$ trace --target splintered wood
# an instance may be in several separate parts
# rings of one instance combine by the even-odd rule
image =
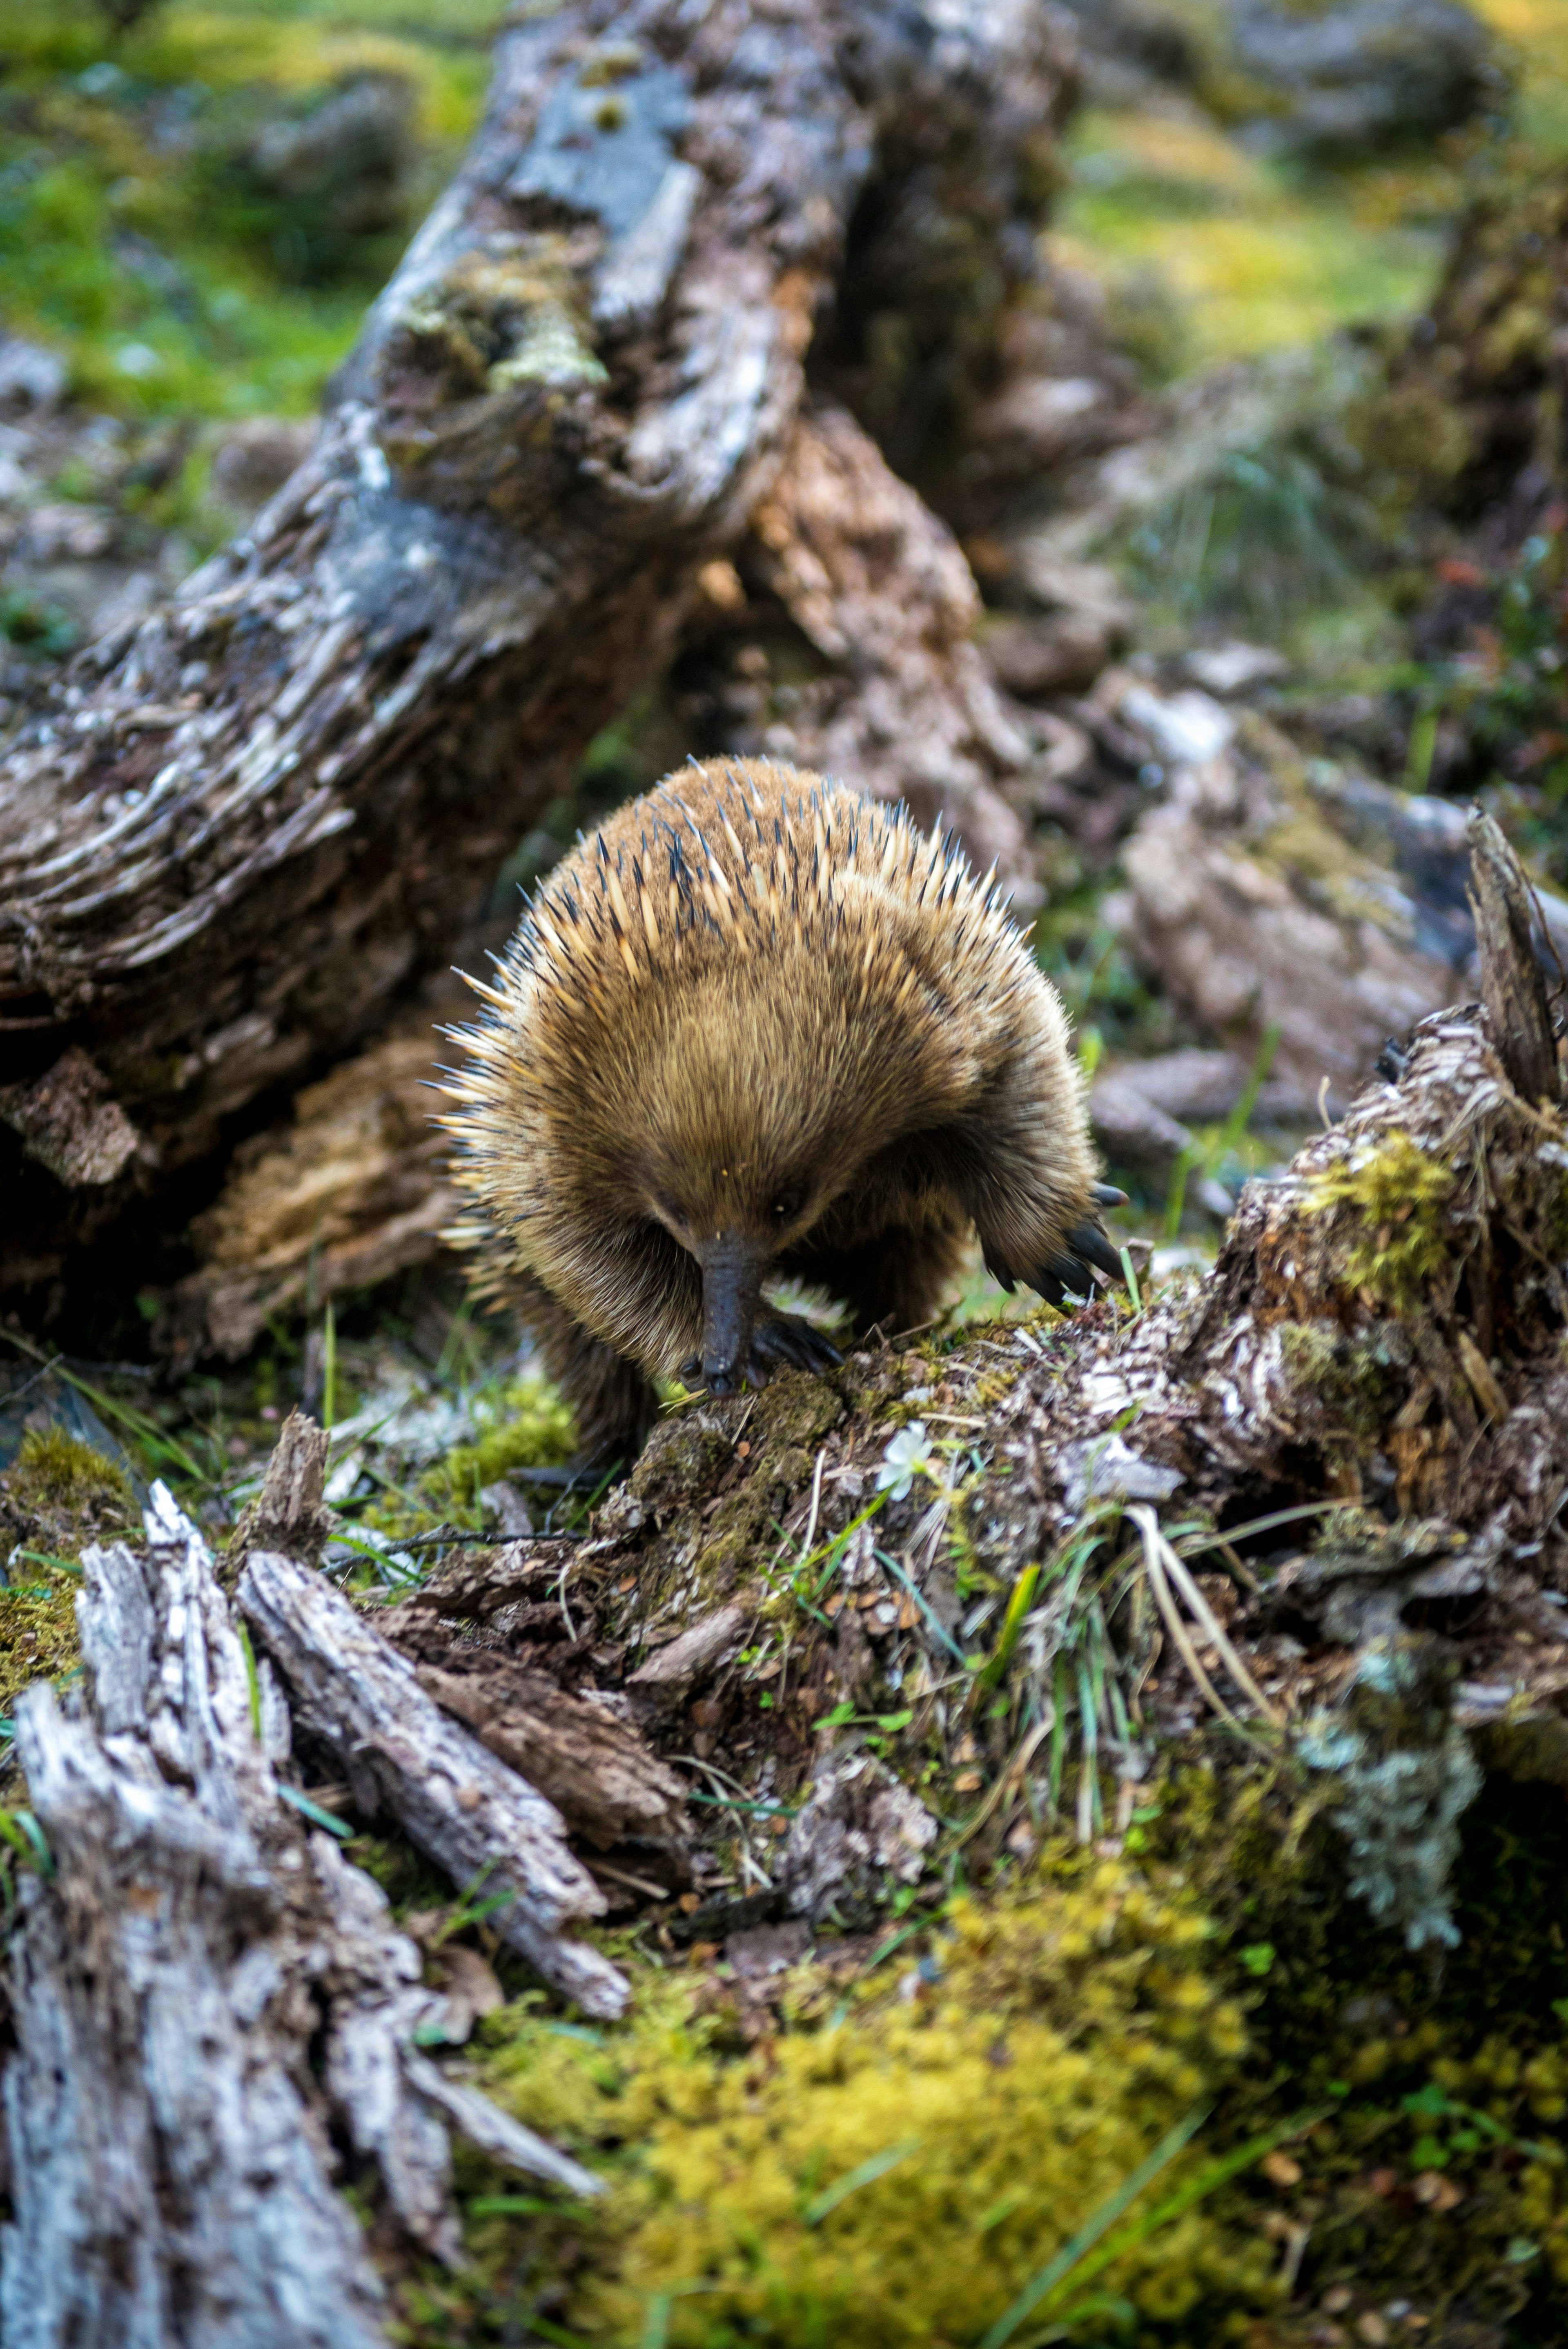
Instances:
[[[413,2043],[443,2035],[445,1999],[422,1986],[418,1949],[392,1926],[384,1894],[279,1797],[291,1734],[288,1708],[265,1658],[252,1667],[200,1534],[155,1485],[143,1555],[123,1543],[86,1552],[79,1609],[89,1694],[70,1712],[44,1682],[16,1702],[16,1747],[50,1866],[21,1878],[19,1920],[11,1944],[16,2047],[5,2077],[12,2205],[0,2271],[0,2333],[9,2349],[56,2349],[69,2341],[139,2348],[289,2342],[317,2349],[381,2349],[384,2296],[358,2220],[336,2189],[336,2135],[377,2164],[390,2209],[411,2238],[451,2260],[458,2248],[449,2194],[449,2122],[498,2159],[578,2195],[597,2192],[597,2179],[437,2067]]]
[[[238,1588],[238,1603],[288,1683],[298,1721],[331,1748],[365,1814],[384,1811],[460,1885],[482,1877],[486,1896],[511,1896],[493,1917],[495,1930],[544,1975],[593,2014],[614,2017],[628,1996],[625,1978],[594,1949],[563,1937],[563,1929],[602,1913],[605,1900],[584,1867],[570,1851],[561,1813],[422,1691],[415,1666],[363,1619],[327,1578],[288,1558],[259,1550],[248,1558]]]

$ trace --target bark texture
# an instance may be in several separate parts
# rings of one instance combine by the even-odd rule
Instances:
[[[698,570],[732,545],[783,463],[802,396],[802,357],[849,242],[861,269],[898,275],[912,203],[929,234],[981,153],[984,194],[970,234],[1003,240],[1040,216],[1039,150],[1064,81],[1060,35],[1037,0],[930,10],[806,0],[765,12],[584,1],[503,32],[486,119],[465,164],[373,310],[312,454],[249,531],[160,612],[84,654],[6,764],[7,837],[0,856],[0,1100],[16,1199],[0,1278],[14,1287],[54,1278],[71,1248],[182,1165],[212,1154],[250,1106],[364,1040],[451,951],[520,833],[677,628]],[[975,316],[977,354],[1001,315],[995,302]]]
[[[1129,887],[1110,907],[1129,949],[1202,1024],[1251,1059],[1273,1030],[1272,1072],[1310,1101],[1326,1082],[1330,1101],[1340,1107],[1369,1075],[1387,1038],[1400,1036],[1473,981],[1475,931],[1463,911],[1467,860],[1463,810],[1452,803],[1417,800],[1366,781],[1341,792],[1314,785],[1301,754],[1268,720],[1209,706],[1225,738],[1198,758],[1161,737],[1169,708],[1130,691],[1123,699],[1124,715],[1145,721],[1152,751],[1165,750],[1166,794],[1127,840],[1123,859]]]
[[[254,1550],[247,1559],[238,1588],[239,1605],[289,1685],[299,1722],[333,1752],[364,1815],[389,1814],[415,1845],[460,1884],[480,1876],[492,1891],[511,1896],[497,1914],[496,1930],[548,1980],[593,2014],[613,2017],[622,2010],[628,1992],[625,1978],[592,1947],[568,1939],[566,1929],[603,1912],[603,1900],[587,1872],[567,1847],[564,1820],[554,1806],[455,1721],[421,1688],[412,1668],[324,1577],[281,1555]]]
[[[446,2000],[421,1986],[420,1952],[392,1924],[380,1889],[279,1799],[291,1734],[288,1709],[267,1663],[252,1671],[201,1536],[155,1486],[143,1556],[123,1544],[86,1552],[80,1616],[90,1695],[71,1713],[42,1682],[17,1702],[16,1742],[48,1866],[22,1878],[21,1917],[11,1944],[16,2046],[4,2080],[13,2209],[0,2271],[0,2340],[34,2349],[87,2341],[106,2349],[266,2349],[283,2341],[335,2349],[379,2349],[383,2294],[357,2218],[335,2189],[335,2135],[376,2164],[389,2208],[412,2239],[451,2259],[458,2241],[449,2199],[448,2120],[510,2166],[579,2194],[597,2191],[597,2180],[417,2053],[446,2030]]]
[[[688,665],[714,664],[729,673],[709,686],[718,695],[718,748],[793,760],[884,801],[906,800],[923,826],[961,812],[966,847],[981,867],[995,864],[1024,909],[1040,902],[1023,822],[1002,791],[1032,765],[1034,750],[993,686],[972,638],[981,605],[969,564],[949,529],[894,472],[866,432],[845,409],[819,405],[798,422],[783,471],[756,510],[732,567],[736,586],[713,614],[705,643],[689,625],[683,649]],[[803,677],[784,639],[809,647],[817,675]]]

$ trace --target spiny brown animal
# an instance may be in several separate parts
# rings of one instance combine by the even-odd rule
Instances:
[[[457,1179],[479,1212],[454,1236],[484,1252],[483,1284],[519,1303],[576,1416],[580,1441],[591,1456],[631,1455],[652,1423],[655,1378],[677,1373],[725,1396],[784,1363],[819,1371],[841,1358],[811,1323],[762,1301],[769,1277],[794,1277],[844,1299],[859,1327],[900,1331],[927,1320],[973,1227],[992,1274],[1011,1289],[1019,1277],[1053,1302],[1093,1290],[1089,1264],[1118,1275],[1118,1259],[1095,1219],[1096,1188],[1082,1088],[1061,1004],[988,878],[976,877],[954,843],[806,771],[763,761],[712,761],[679,771],[579,844],[538,889],[513,940],[478,1024],[460,1030],[469,1062],[450,1085]]]

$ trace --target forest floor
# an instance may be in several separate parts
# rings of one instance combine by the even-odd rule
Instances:
[[[605,2175],[603,2209],[527,2193],[474,2156],[458,2172],[466,2264],[410,2261],[363,2193],[408,2343],[902,2344],[1438,2344],[1469,2349],[1561,2340],[1568,2307],[1568,1954],[1560,1909],[1567,1814],[1560,1788],[1493,1774],[1446,1852],[1445,1930],[1412,1944],[1351,1897],[1325,1795],[1277,1739],[1171,1712],[1162,1738],[1133,1733],[1106,1626],[1143,1552],[1125,1494],[1074,1537],[1012,1581],[965,1547],[956,1495],[983,1487],[981,1422],[1027,1357],[1090,1343],[973,1270],[922,1354],[846,1388],[845,1485],[817,1524],[826,1427],[789,1424],[794,1383],[723,1434],[737,1457],[788,1454],[792,1525],[753,1527],[766,1581],[723,1672],[659,1731],[702,1818],[686,1890],[645,1878],[656,1857],[607,1861],[601,1945],[635,1981],[628,2020],[593,2025],[545,1992],[490,1928],[483,1884],[447,1887],[322,1772],[301,1790],[387,1889],[435,1981],[469,2002],[452,2035],[475,2081]],[[121,595],[173,579],[228,534],[251,503],[236,427],[309,417],[400,233],[460,152],[482,97],[493,9],[463,0],[257,5],[170,0],[106,56],[96,19],[15,0],[0,102],[0,318],[66,355],[75,398],[109,424],[59,452],[50,511],[114,513]],[[275,1322],[246,1361],[167,1380],[143,1362],[64,1358],[0,1330],[0,1739],[16,1691],[42,1671],[70,1688],[82,1546],[126,1528],[155,1477],[220,1545],[255,1495],[282,1422],[301,1401],[330,1433],[328,1568],[378,1619],[494,1559],[524,1529],[584,1536],[602,1495],[563,1484],[572,1430],[512,1328],[474,1316],[450,1270]],[[1113,332],[1164,393],[1238,367],[1287,388],[1281,435],[1345,406],[1363,347],[1345,331],[1419,310],[1486,145],[1318,173],[1270,160],[1184,98],[1154,88],[1090,99],[1075,121],[1052,251],[1103,285]],[[1420,691],[1397,593],[1339,554],[1321,480],[1289,475],[1304,555],[1285,588],[1238,593],[1235,549],[1258,524],[1241,506],[1202,544],[1133,532],[1095,549],[1137,602],[1135,646],[1151,667],[1239,636],[1287,665],[1272,706]],[[415,114],[385,122],[386,222],[307,251],[320,216],[250,168],[258,135],[297,95],[347,74],[401,77]],[[1266,1054],[1241,1109],[1200,1124],[1173,1175],[1138,1182],[1116,1225],[1148,1305],[1174,1296],[1215,1257],[1227,1199],[1303,1143],[1307,1121],[1254,1113]],[[1090,1063],[1212,1042],[1135,968],[1100,911],[1121,872],[1077,864],[1038,934]],[[865,1864],[810,1929],[783,1900],[780,1859],[826,1755],[867,1795],[893,1760],[919,1797],[903,1842],[844,1807]],[[1168,1527],[1219,1613],[1325,1548],[1262,1509]],[[1568,148],[1568,25],[1552,0],[1485,0],[1519,63],[1513,152]],[[54,552],[0,594],[11,694],[86,626],[88,594],[62,523]],[[1054,1745],[1033,1747],[1010,1662],[1041,1576],[1072,1593],[1075,1643],[1053,1657]],[[929,1629],[951,1674],[903,1687],[886,1661],[915,1621],[893,1560],[950,1543],[954,1612]],[[531,1610],[561,1613],[563,1686],[613,1681],[625,1640],[608,1595],[562,1578]],[[547,831],[650,780],[658,724],[610,728]],[[860,1613],[879,1664],[822,1678],[817,1637]],[[0,1825],[18,1868],[37,1860],[14,1767]],[[671,1392],[669,1456],[711,1435],[694,1399]],[[1407,725],[1395,780],[1427,781],[1433,740]],[[1553,824],[1525,810],[1519,825],[1553,873],[1564,855]],[[878,1536],[911,1489],[941,1520]],[[1020,1791],[1036,1748],[1049,1756],[1039,1797]]]

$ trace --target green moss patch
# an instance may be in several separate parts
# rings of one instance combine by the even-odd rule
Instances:
[[[16,1461],[0,1477],[0,1565],[5,1568],[8,1587],[0,1590],[0,1715],[8,1723],[18,1692],[36,1679],[58,1679],[76,1671],[80,1661],[74,1597],[80,1587],[79,1557],[84,1547],[137,1530],[137,1511],[129,1481],[113,1462],[57,1427],[25,1432]]]
[[[763,2046],[737,2046],[722,2010],[691,1984],[652,1987],[629,2029],[603,2034],[569,2033],[514,2008],[485,2024],[484,2085],[524,2120],[573,2144],[613,2181],[604,2212],[587,2222],[591,2258],[570,2299],[569,2320],[591,2339],[711,2345],[763,2339],[780,2344],[977,2342],[1177,2125],[1196,2117],[1241,2060],[1247,2039],[1241,2009],[1207,1969],[1209,1925],[1179,1885],[1160,1889],[1124,1865],[1099,1863],[985,1911],[959,1901],[924,1970],[904,1983],[880,1976],[822,2020],[802,1985],[794,2013]],[[1202,2308],[1219,2320],[1272,2302],[1268,2246],[1233,2230],[1201,2200],[1120,2244],[1094,2289],[1164,2329]],[[1176,2153],[1160,2174],[1160,2199],[1198,2182],[1206,2157],[1193,2146]],[[473,2247],[494,2268],[516,2256],[524,2230],[488,2224]],[[1062,2291],[1040,2298],[1038,2314],[1057,2316],[1085,2295],[1072,2261]]]
[[[1365,1288],[1397,1312],[1413,1310],[1428,1281],[1443,1268],[1453,1247],[1446,1209],[1455,1188],[1455,1173],[1403,1133],[1390,1132],[1373,1149],[1361,1144],[1314,1176],[1305,1206],[1309,1213],[1348,1206],[1365,1228],[1344,1257],[1345,1284]]]
[[[503,1481],[520,1468],[564,1464],[572,1457],[576,1444],[570,1412],[556,1390],[543,1379],[530,1374],[513,1381],[475,1408],[475,1417],[485,1423],[475,1441],[455,1446],[421,1479],[420,1491],[440,1510],[453,1513],[474,1507],[483,1488]]]

